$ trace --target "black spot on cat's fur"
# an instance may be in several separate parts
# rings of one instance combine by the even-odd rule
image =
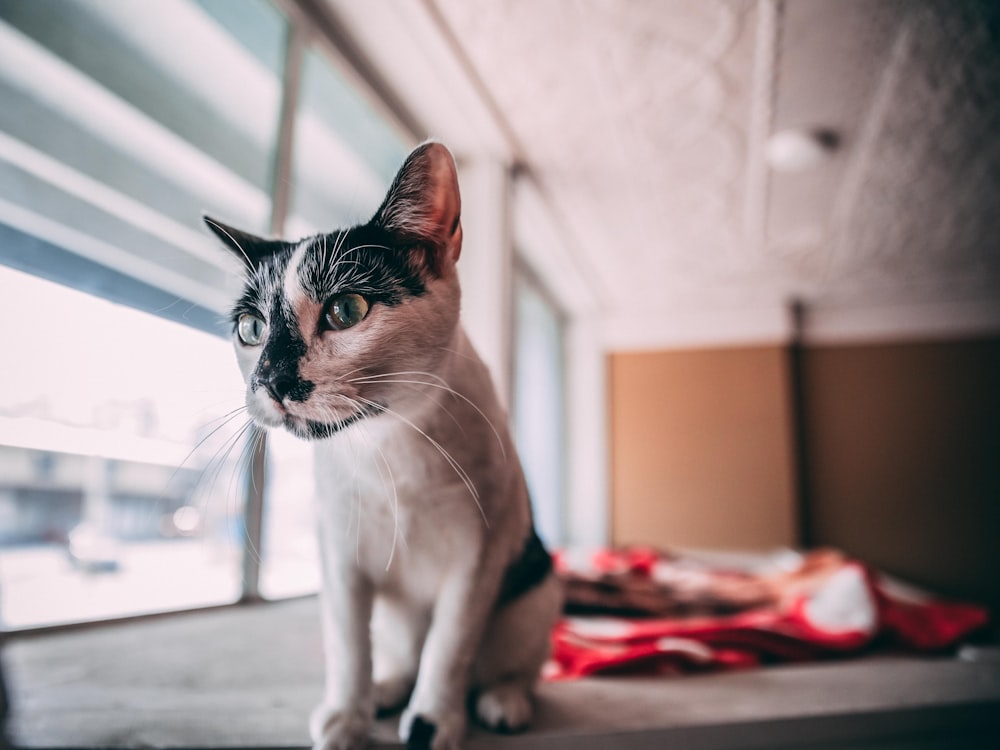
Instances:
[[[315,389],[315,384],[310,381],[302,379],[297,379],[286,395],[290,400],[302,403],[306,401]]]
[[[270,313],[268,317],[268,333],[261,356],[251,382],[254,389],[263,385],[279,403],[285,397],[295,401],[304,402],[315,388],[313,383],[301,379],[299,373],[299,361],[306,354],[308,347],[301,334],[295,314],[287,308],[282,297],[276,296],[272,302]],[[276,389],[274,384],[280,382],[285,384],[282,388]]]
[[[407,750],[429,750],[434,736],[436,732],[436,726],[422,717],[418,716],[413,720],[406,746]]]
[[[520,555],[505,571],[497,604],[500,606],[516,599],[543,581],[552,569],[553,565],[551,557],[533,527]]]
[[[287,428],[292,432],[306,439],[325,439],[358,422],[365,418],[381,414],[384,408],[380,405],[368,406],[345,419],[338,422],[321,422],[309,420],[305,425],[305,432],[293,423],[288,423]]]
[[[397,244],[398,240],[386,231],[371,225],[364,225],[347,231],[318,236],[309,246],[297,271],[299,280],[303,288],[313,301],[322,304],[335,295],[349,292],[362,295],[370,302],[396,306],[406,297],[420,296],[426,291],[419,261],[420,248]]]
[[[231,321],[235,331],[240,316],[246,312],[262,318],[267,318],[265,314],[272,302],[272,298],[281,294],[282,278],[286,270],[294,248],[286,243],[283,249],[269,256],[248,274],[242,295],[235,303],[231,312]]]

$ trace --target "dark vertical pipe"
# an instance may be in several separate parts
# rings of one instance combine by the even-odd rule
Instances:
[[[796,298],[789,305],[791,335],[787,351],[792,447],[797,530],[797,545],[804,549],[812,547],[814,543],[812,523],[812,502],[810,482],[809,449],[806,413],[804,349],[805,304]]]

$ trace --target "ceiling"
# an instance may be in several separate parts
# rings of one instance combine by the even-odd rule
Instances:
[[[483,143],[493,134],[527,173],[553,214],[569,249],[561,261],[567,276],[582,278],[600,312],[601,336],[609,349],[788,338],[788,301],[799,298],[807,307],[807,333],[819,339],[957,335],[1000,330],[1000,4],[986,0],[433,0],[367,3],[360,22],[358,4],[331,0],[370,59],[396,66],[391,81],[424,122],[462,155],[470,132]],[[772,135],[790,129],[831,134],[837,145],[818,165],[796,172],[779,171],[767,161]],[[487,116],[475,120],[461,104],[462,95],[482,99]]]

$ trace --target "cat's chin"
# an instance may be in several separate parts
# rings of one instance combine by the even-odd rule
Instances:
[[[248,399],[248,406],[252,418],[257,425],[266,430],[283,429],[294,436],[304,440],[323,440],[335,435],[364,419],[384,413],[385,406],[374,402],[342,418],[329,421],[312,420],[307,417],[291,413],[283,408],[279,409],[269,404],[269,408]]]
[[[308,440],[321,440],[329,438],[365,419],[383,413],[379,406],[371,405],[339,421],[327,422],[322,422],[286,414],[280,425],[291,434],[301,439]]]

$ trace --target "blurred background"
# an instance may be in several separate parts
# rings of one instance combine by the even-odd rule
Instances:
[[[751,551],[831,545],[939,592],[1000,606],[1000,82],[1000,6],[987,0],[676,0],[655,2],[447,0],[0,0],[0,628],[9,630],[308,593],[316,588],[309,447],[277,434],[257,443],[240,408],[243,390],[223,318],[239,283],[239,271],[200,226],[203,211],[257,233],[296,237],[368,219],[408,150],[429,136],[446,142],[458,159],[464,206],[464,319],[510,410],[544,539],[556,547],[630,544]]]

